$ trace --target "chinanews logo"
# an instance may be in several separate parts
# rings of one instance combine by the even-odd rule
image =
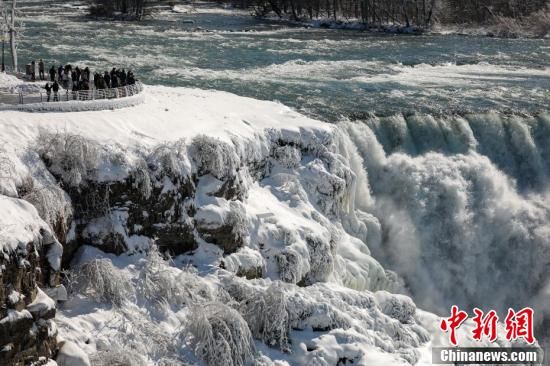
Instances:
[[[432,352],[432,364],[523,364],[542,365],[544,355],[542,350],[537,346],[534,334],[534,309],[527,307],[520,310],[509,309],[503,321],[504,329],[504,334],[499,334],[499,317],[496,311],[491,310],[486,313],[477,308],[473,308],[473,315],[472,319],[474,327],[469,334],[472,340],[480,342],[485,340],[495,345],[500,336],[510,342],[517,341],[522,347],[507,348],[495,346],[487,347],[459,347],[457,336],[457,330],[469,319],[469,314],[452,305],[450,316],[442,319],[439,325],[440,330],[448,334],[450,344],[454,347],[433,347]]]

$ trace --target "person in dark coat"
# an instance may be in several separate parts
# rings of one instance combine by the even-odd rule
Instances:
[[[54,93],[54,101],[59,101],[59,83],[58,85],[57,81],[54,81],[52,88],[52,89]]]
[[[36,80],[36,64],[34,60],[31,63],[31,80],[34,81]]]
[[[78,81],[75,79],[73,79],[72,84],[72,90],[73,100],[75,100],[77,99],[78,85]]]
[[[105,71],[103,77],[105,82],[106,88],[111,88],[111,78],[108,72],[109,71]]]
[[[58,76],[59,76],[58,80],[61,80],[62,78],[63,71],[64,69],[62,65],[61,64],[58,68]]]
[[[56,71],[54,66],[53,64],[49,71],[50,75],[50,81],[52,82],[56,81],[55,80]]]
[[[118,77],[115,72],[115,74],[112,75],[111,80],[111,87],[114,88],[118,88],[119,86],[119,82]]]
[[[47,96],[47,102],[50,102],[52,87],[49,83],[46,83],[45,87],[43,88],[46,90]]]
[[[90,70],[87,66],[84,70],[84,72],[86,76],[86,80],[89,81],[90,81]]]
[[[40,59],[39,62],[39,76],[40,80],[45,80],[45,67],[44,63],[42,59]]]
[[[134,85],[135,83],[135,79],[133,74],[130,70],[128,73],[127,82],[128,85]]]
[[[122,69],[121,73],[120,74],[120,78],[121,84],[122,86],[126,85],[127,73],[126,75],[125,69]]]
[[[76,81],[79,82],[80,82],[81,72],[80,68],[78,66],[75,68],[76,76]]]

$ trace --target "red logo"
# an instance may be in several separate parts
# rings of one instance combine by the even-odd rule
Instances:
[[[489,311],[485,316],[483,311],[477,308],[474,308],[475,317],[472,319],[475,323],[476,327],[473,331],[473,339],[480,341],[482,338],[482,334],[488,337],[490,342],[494,342],[497,338],[497,328],[498,316],[494,310]]]
[[[443,319],[440,324],[440,328],[445,332],[450,331],[450,340],[451,344],[455,346],[457,345],[456,336],[456,331],[468,317],[467,313],[463,311],[458,311],[458,307],[454,304],[451,309],[451,315],[448,319]]]
[[[506,332],[506,339],[510,341],[511,340],[515,340],[519,338],[522,338],[530,344],[533,344],[535,340],[533,332],[533,323],[534,313],[533,309],[529,308],[525,308],[516,313],[513,309],[509,309],[507,316],[505,320]]]
[[[527,307],[517,312],[510,308],[504,322],[506,331],[506,340],[513,341],[522,338],[530,344],[534,344],[535,340],[533,329],[534,323],[534,313],[533,309]],[[485,314],[481,309],[474,308],[474,315],[473,320],[475,327],[472,332],[472,339],[480,342],[484,336],[491,342],[497,341],[497,325],[499,318],[496,312],[493,309]],[[450,342],[453,346],[457,346],[456,332],[467,319],[469,315],[465,312],[460,310],[455,304],[451,308],[451,316],[447,318],[443,318],[440,323],[440,330],[450,333],[449,338]]]

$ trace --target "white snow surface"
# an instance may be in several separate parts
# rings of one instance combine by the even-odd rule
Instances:
[[[65,341],[61,347],[58,355],[56,361],[58,366],[91,366],[89,359],[87,355],[79,346],[74,343],[69,341]]]
[[[438,316],[417,309],[410,297],[391,293],[405,290],[402,277],[384,268],[371,254],[371,250],[392,265],[407,280],[417,281],[414,288],[424,303],[440,310],[448,297],[428,279],[438,273],[448,283],[455,275],[449,268],[433,267],[431,262],[419,269],[410,260],[433,250],[447,232],[435,224],[430,230],[422,231],[431,212],[426,212],[441,196],[447,199],[441,227],[457,226],[455,234],[471,247],[482,234],[460,237],[459,226],[477,215],[476,207],[463,203],[473,194],[465,179],[484,187],[488,207],[494,211],[512,197],[518,210],[517,227],[531,226],[529,219],[540,223],[534,245],[546,245],[549,231],[544,209],[514,193],[517,187],[487,158],[476,153],[477,141],[470,141],[457,158],[434,153],[425,157],[384,150],[375,135],[376,127],[363,124],[328,125],[306,117],[278,103],[253,100],[218,91],[148,86],[143,94],[144,104],[124,109],[70,113],[29,113],[13,111],[0,112],[0,168],[9,173],[0,178],[0,221],[16,216],[14,230],[25,240],[42,221],[35,210],[17,198],[17,189],[29,175],[46,188],[55,181],[37,155],[42,135],[77,136],[95,153],[81,158],[85,169],[69,171],[65,178],[77,185],[85,178],[101,181],[123,179],[140,167],[146,154],[162,161],[165,151],[173,153],[170,167],[185,176],[207,170],[197,183],[195,202],[197,225],[211,230],[230,223],[243,239],[244,247],[224,258],[220,248],[201,239],[193,254],[182,255],[166,263],[143,236],[126,237],[126,214],[115,210],[90,222],[85,234],[100,234],[107,224],[130,243],[130,253],[116,257],[86,245],[73,265],[90,263],[100,281],[71,296],[57,315],[60,335],[87,351],[95,365],[123,362],[133,364],[203,364],[205,360],[231,359],[231,365],[252,357],[259,365],[334,365],[344,358],[360,365],[430,364],[429,346],[448,344],[437,328]],[[230,176],[244,192],[242,199],[234,200],[212,196]],[[245,280],[232,274],[262,268],[263,279]],[[461,263],[465,275],[474,275],[474,262]],[[467,303],[467,283],[457,289],[463,304]],[[252,170],[265,162],[265,176],[257,177]],[[433,196],[423,188],[430,183],[440,190]],[[63,176],[67,172],[55,162],[50,168]],[[487,225],[502,226],[502,222],[486,216]],[[163,192],[175,189],[171,182],[163,181]],[[151,194],[146,179],[141,186],[144,195]],[[442,174],[457,174],[454,182],[443,179]],[[480,283],[487,287],[491,278],[481,278]],[[456,148],[457,141],[440,138]],[[474,136],[461,130],[460,138]],[[465,211],[454,216],[455,206]],[[225,270],[218,268],[224,259]]]

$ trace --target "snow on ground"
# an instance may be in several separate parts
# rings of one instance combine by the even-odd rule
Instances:
[[[0,206],[2,210],[0,217],[0,249],[8,251],[13,251],[19,248],[25,250],[27,243],[34,242],[38,243],[38,239],[40,236],[40,230],[47,227],[38,214],[35,208],[28,202],[18,199],[0,195]]]
[[[383,313],[382,307],[368,290],[391,289],[394,281],[371,256],[364,242],[347,234],[335,219],[346,210],[346,186],[354,180],[350,170],[329,147],[334,127],[305,117],[278,103],[257,101],[223,92],[150,86],[143,92],[144,103],[130,108],[99,111],[34,113],[7,111],[0,113],[0,154],[11,163],[10,174],[1,179],[5,192],[17,197],[15,189],[31,174],[39,185],[49,186],[53,180],[37,156],[43,133],[78,136],[98,144],[111,153],[124,154],[128,164],[133,165],[142,152],[204,135],[218,140],[203,139],[206,144],[217,141],[221,150],[202,156],[191,147],[188,153],[213,172],[200,179],[197,189],[197,225],[216,230],[228,223],[243,231],[245,247],[224,259],[220,250],[208,243],[202,243],[194,254],[181,256],[171,266],[150,254],[144,258],[140,255],[115,257],[94,249],[85,249],[78,264],[95,263],[82,270],[95,280],[91,283],[80,278],[81,295],[72,294],[57,314],[61,337],[83,348],[92,355],[92,362],[109,357],[124,357],[112,349],[138,349],[138,362],[163,362],[175,358],[193,363],[226,357],[223,349],[202,349],[201,333],[193,333],[194,306],[206,306],[215,318],[204,319],[207,324],[223,314],[230,317],[225,321],[247,324],[256,340],[252,345],[230,345],[250,350],[252,356],[270,364],[267,358],[294,365],[309,362],[331,364],[346,359],[363,364],[369,359],[390,360],[400,363],[414,362],[419,356],[415,349],[430,337],[413,318],[414,309],[404,318],[399,320]],[[19,224],[28,221],[30,226],[42,222],[31,204],[18,203],[27,210],[12,210],[17,199],[1,196],[0,208]],[[235,169],[241,169],[242,187],[246,194],[241,203],[211,196],[229,176],[237,174]],[[124,179],[129,170],[102,162],[99,174],[105,179]],[[268,163],[270,177],[262,181],[255,181],[248,169],[261,162]],[[266,277],[256,283],[234,278],[231,272]],[[262,302],[271,309],[248,309],[248,297]],[[101,218],[90,223],[86,232],[101,231]],[[255,319],[270,314],[273,306],[280,310],[277,318]],[[194,263],[202,272],[189,272],[184,263]],[[320,283],[314,287],[299,288],[295,284],[301,281],[311,284]],[[150,245],[141,238],[134,249]],[[82,357],[69,350],[67,357]],[[163,191],[175,188],[166,182]],[[260,331],[258,322],[263,322],[265,330]],[[218,268],[222,260],[227,271]],[[343,286],[366,290],[360,292]],[[117,231],[124,235],[124,226]],[[384,325],[371,329],[378,322]],[[397,340],[406,336],[407,342]],[[239,358],[233,354],[235,365]],[[199,166],[188,169],[198,171]]]
[[[219,234],[229,225],[232,238],[238,238],[243,246],[224,250],[200,237],[197,249],[166,262],[145,236],[127,234],[128,211],[115,210],[87,222],[83,239],[99,236],[107,227],[128,241],[129,252],[118,257],[89,246],[81,248],[68,283],[69,297],[57,314],[60,336],[86,350],[95,366],[125,361],[131,364],[220,364],[220,358],[239,366],[245,359],[261,365],[332,365],[353,360],[354,364],[429,364],[428,351],[430,344],[446,345],[446,337],[437,334],[438,316],[418,310],[410,298],[390,293],[402,289],[401,280],[371,256],[371,249],[382,250],[382,223],[367,210],[373,205],[365,164],[381,164],[371,171],[381,176],[388,159],[370,131],[354,136],[354,126],[347,126],[355,142],[338,127],[312,120],[278,103],[253,100],[218,91],[148,86],[143,95],[143,103],[129,108],[99,111],[34,113],[8,111],[0,113],[0,170],[0,188],[5,196],[18,197],[17,189],[31,176],[39,186],[50,187],[58,183],[49,172],[57,174],[65,185],[77,187],[83,180],[118,181],[151,166],[178,170],[179,177],[198,176],[192,204],[196,229]],[[0,195],[0,218],[8,229],[11,223],[27,223],[32,232],[41,220],[30,204]],[[52,161],[48,171],[37,152],[47,150],[51,159],[59,158],[57,146],[42,146],[53,141],[80,144],[78,169],[66,170],[65,160]],[[170,178],[153,182],[163,193],[177,190]],[[136,181],[145,196],[151,195],[151,180]],[[221,192],[229,181],[233,196]],[[56,196],[55,204],[66,204],[63,194]],[[62,136],[44,141],[44,136]]]

